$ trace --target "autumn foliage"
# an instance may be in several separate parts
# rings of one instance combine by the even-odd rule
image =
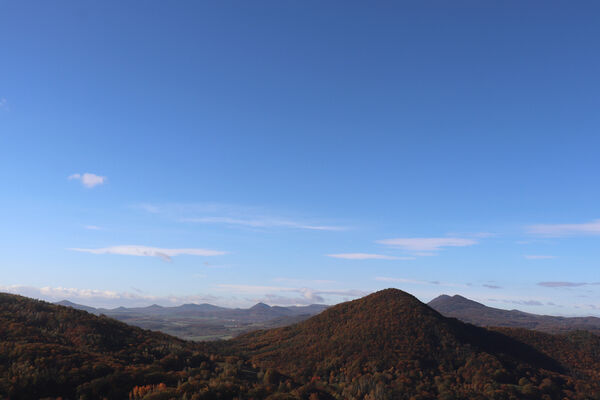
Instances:
[[[600,399],[600,337],[588,332],[574,332],[564,335],[554,335],[520,329],[499,328],[485,329],[444,317],[415,298],[399,290],[388,289],[354,301],[339,304],[308,320],[288,327],[251,333],[229,341],[196,343],[183,341],[160,333],[139,329],[102,316],[13,295],[0,294],[0,399],[128,399],[132,400],[211,399],[328,400],[332,399],[407,400],[442,399],[534,399],[553,400]]]

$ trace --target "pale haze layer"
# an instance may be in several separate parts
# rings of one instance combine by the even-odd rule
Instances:
[[[495,307],[564,315],[600,315],[600,187],[598,183],[600,136],[600,45],[599,4],[592,2],[474,2],[214,2],[19,2],[0,3],[0,248],[2,252],[0,290],[55,301],[65,299],[93,306],[173,305],[193,302],[223,305],[336,303],[391,286],[407,290],[425,301],[443,293],[457,293]]]

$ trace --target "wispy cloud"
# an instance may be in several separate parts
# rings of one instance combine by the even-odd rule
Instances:
[[[271,286],[251,285],[229,284],[219,284],[216,288],[234,293],[248,294],[254,296],[254,300],[264,301],[270,304],[280,304],[278,305],[326,303],[324,296],[331,296],[355,298],[363,296],[369,293],[361,290],[355,290],[315,289],[303,287],[302,288],[292,287]],[[296,295],[290,298],[289,294]]]
[[[4,109],[4,110],[8,109],[8,102],[6,98],[0,98],[0,109]]]
[[[102,228],[98,226],[94,225],[85,225],[84,228],[88,230],[102,230]]]
[[[535,260],[549,259],[553,259],[557,257],[556,256],[546,255],[524,255],[525,260],[526,259]]]
[[[556,237],[578,235],[600,235],[600,219],[585,223],[565,224],[541,224],[529,226],[526,229],[528,233],[545,236]]]
[[[76,172],[68,177],[69,180],[79,180],[82,184],[84,186],[88,188],[92,188],[105,183],[107,179],[105,176],[101,176],[90,173],[85,173],[81,174]]]
[[[227,253],[222,251],[194,248],[171,249],[151,247],[138,245],[121,245],[109,247],[93,249],[85,248],[70,248],[69,250],[94,254],[110,254],[121,255],[140,256],[157,257],[167,261],[171,261],[171,257],[181,255],[208,256],[216,256],[225,254]]]
[[[249,207],[229,204],[209,203],[187,204],[171,204],[159,205],[146,203],[136,206],[139,208],[154,214],[162,214],[172,219],[183,222],[202,224],[218,224],[233,227],[240,227],[257,229],[281,228],[320,231],[347,231],[348,227],[324,223],[314,218],[290,217],[282,216],[258,207]]]
[[[538,284],[539,286],[555,288],[564,287],[572,287],[591,286],[600,285],[600,282],[579,282],[559,281],[548,281],[544,282],[539,282]]]
[[[150,204],[139,204],[137,207],[147,212],[155,214],[160,212],[160,208],[157,206]]]
[[[186,218],[182,219],[183,222],[187,222],[211,224],[237,225],[255,228],[269,228],[278,227],[300,229],[324,231],[340,231],[348,229],[344,227],[312,224],[308,224],[296,221],[266,217],[255,219],[248,219],[225,217],[202,217],[198,218]]]
[[[444,237],[442,238],[396,238],[380,240],[377,243],[400,248],[406,251],[417,252],[434,252],[446,247],[462,247],[471,246],[477,244],[478,242],[472,239],[453,237]]]
[[[145,306],[154,303],[165,306],[171,306],[190,303],[222,302],[222,298],[210,295],[168,296],[157,296],[143,293],[140,289],[132,288],[137,293],[125,292],[120,292],[108,290],[74,288],[58,287],[43,287],[39,288],[35,287],[18,285],[11,285],[9,286],[0,286],[0,291],[21,295],[53,302],[64,300],[66,299],[79,304],[97,307],[114,307],[123,306],[130,307]]]
[[[484,284],[481,286],[491,289],[501,289],[502,287],[497,285],[489,284]]]
[[[466,285],[447,282],[418,280],[405,278],[387,277],[379,276],[374,278],[374,280],[382,282],[400,283],[423,285],[447,286],[450,287],[463,287]]]
[[[329,257],[342,259],[357,260],[367,260],[371,259],[392,260],[412,260],[416,257],[398,257],[386,255],[367,253],[341,253],[339,254],[329,254],[325,256]]]

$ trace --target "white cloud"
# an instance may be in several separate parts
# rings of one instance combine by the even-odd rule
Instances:
[[[552,259],[556,258],[556,256],[546,255],[524,255],[524,258],[527,259],[535,260],[538,259]]]
[[[60,301],[66,299],[75,303],[89,306],[110,308],[119,306],[132,307],[146,306],[154,303],[165,306],[174,306],[189,303],[194,303],[198,304],[208,302],[213,303],[217,302],[221,303],[223,302],[221,298],[209,295],[168,296],[157,296],[148,294],[144,294],[141,290],[133,288],[139,293],[124,292],[120,292],[108,290],[88,289],[57,287],[44,287],[40,288],[27,286],[18,285],[0,286],[0,291],[16,294],[38,299],[54,302]]]
[[[8,103],[6,98],[0,98],[0,109],[4,109],[7,108]]]
[[[194,248],[172,249],[160,248],[137,245],[122,245],[120,246],[115,246],[95,249],[81,248],[71,248],[68,250],[91,253],[92,254],[111,254],[122,255],[141,256],[158,257],[166,261],[170,261],[172,256],[184,255],[207,256],[216,256],[225,254],[227,253],[222,251]]]
[[[303,287],[302,288],[273,286],[250,285],[228,284],[218,284],[217,288],[231,292],[258,296],[253,298],[253,301],[262,301],[270,304],[285,305],[301,305],[327,302],[323,296],[331,296],[349,298],[355,298],[364,296],[369,293],[361,290],[355,290],[315,289]],[[297,294],[290,298],[289,294]]]
[[[527,232],[538,235],[554,237],[578,235],[600,235],[600,218],[591,222],[575,224],[541,224],[529,226],[527,228]]]
[[[78,173],[74,173],[67,178],[70,180],[79,180],[84,186],[88,188],[92,188],[98,185],[104,184],[107,179],[105,176],[101,176],[90,173],[86,173],[82,174]]]
[[[385,255],[378,254],[364,253],[341,253],[339,254],[330,254],[326,255],[328,257],[344,259],[357,260],[378,259],[387,260],[411,260],[416,258],[414,257],[397,257]]]
[[[400,248],[407,251],[418,252],[425,252],[438,251],[445,247],[463,247],[477,244],[477,241],[471,239],[451,237],[444,238],[395,238],[376,241],[378,243]]]
[[[253,219],[249,219],[226,217],[217,216],[215,217],[185,218],[181,221],[186,222],[217,224],[237,225],[255,228],[261,228],[280,227],[311,230],[330,231],[339,231],[347,229],[343,227],[312,224],[308,224],[296,221],[281,219],[265,217]]]
[[[94,225],[88,225],[84,226],[85,229],[90,230],[102,230],[102,228],[98,226]]]

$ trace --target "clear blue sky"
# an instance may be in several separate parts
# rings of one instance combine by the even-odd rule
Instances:
[[[0,289],[52,300],[66,298],[89,305],[173,304],[197,302],[245,306],[261,300],[271,304],[334,303],[393,285],[428,300],[442,293],[459,293],[493,306],[556,314],[600,314],[600,184],[600,43],[599,4],[594,1],[434,1],[376,2],[269,1],[167,2],[149,1],[0,1]]]

